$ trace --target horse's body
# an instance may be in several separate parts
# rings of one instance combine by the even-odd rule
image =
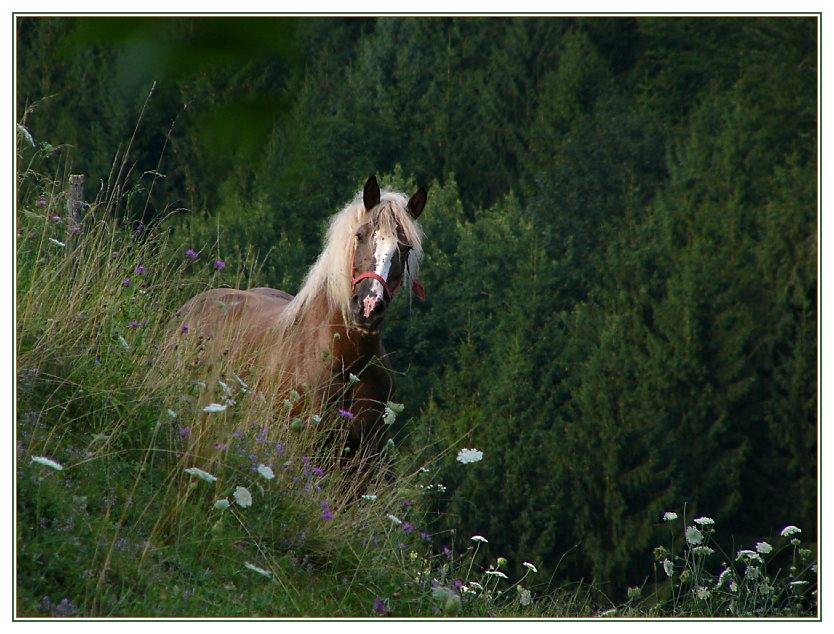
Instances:
[[[332,218],[326,245],[297,296],[266,287],[246,290],[216,288],[195,296],[178,311],[179,336],[203,337],[210,355],[226,355],[235,366],[251,371],[260,390],[280,399],[291,390],[307,393],[320,402],[334,402],[349,414],[348,445],[354,454],[359,448],[372,454],[379,450],[383,435],[382,415],[393,390],[392,370],[381,342],[380,327],[387,307],[405,277],[414,278],[422,253],[420,228],[414,221],[425,205],[425,190],[421,189],[409,200],[395,193],[381,194],[373,176],[366,184],[363,194]]]

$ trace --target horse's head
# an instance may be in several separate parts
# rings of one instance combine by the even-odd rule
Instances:
[[[403,282],[406,272],[412,247],[402,223],[405,211],[411,220],[415,220],[422,212],[428,195],[422,186],[408,201],[404,210],[396,209],[401,204],[389,199],[381,200],[380,190],[375,177],[371,176],[364,186],[363,199],[365,209],[364,220],[355,233],[355,247],[351,267],[352,293],[350,303],[350,314],[355,328],[370,331],[378,330],[391,301]]]

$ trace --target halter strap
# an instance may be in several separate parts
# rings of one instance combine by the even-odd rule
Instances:
[[[372,279],[377,281],[382,285],[384,293],[387,296],[386,301],[391,301],[402,285],[402,276],[398,281],[397,285],[392,289],[384,278],[375,272],[369,271],[352,278],[351,290],[353,290],[359,282],[365,279]],[[418,280],[414,279],[412,285],[412,293],[424,303],[426,300],[425,286]],[[355,268],[355,259],[356,251],[354,250],[351,262],[351,275],[353,275]],[[406,260],[406,267],[408,266]]]

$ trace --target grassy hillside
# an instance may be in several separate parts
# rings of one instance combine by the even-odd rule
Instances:
[[[507,562],[479,536],[432,532],[431,499],[444,489],[431,470],[438,457],[398,449],[408,438],[392,438],[383,469],[360,489],[342,469],[332,431],[339,429],[340,413],[322,403],[306,402],[302,416],[291,417],[284,402],[251,388],[244,371],[219,359],[209,367],[190,363],[188,326],[171,319],[182,301],[207,287],[257,284],[257,259],[225,260],[221,240],[212,245],[182,243],[171,217],[150,225],[114,221],[125,197],[142,197],[143,191],[120,192],[117,185],[106,188],[77,225],[67,213],[63,189],[68,173],[43,174],[46,156],[54,166],[54,147],[39,146],[20,167],[17,207],[16,416],[16,611],[18,617],[412,617],[421,616],[502,617],[689,616],[809,616],[815,614],[815,565],[798,532],[787,531],[779,543],[741,545],[738,553],[715,553],[710,546],[714,526],[705,520],[670,519],[670,543],[647,555],[647,576],[625,591],[628,601],[614,605],[593,582],[557,587],[538,577],[537,562],[525,562],[523,577],[509,577]],[[181,344],[176,352],[164,353],[170,336]]]

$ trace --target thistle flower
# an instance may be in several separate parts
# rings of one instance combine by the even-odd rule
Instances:
[[[252,503],[252,497],[250,492],[245,487],[237,486],[233,494],[233,496],[237,504],[243,508],[251,507]]]
[[[197,258],[199,256],[198,255],[193,249],[189,248],[185,253],[186,257],[187,257],[193,260]]]
[[[47,202],[45,198],[42,197],[38,199],[35,204],[40,207],[45,206],[46,206]]]
[[[141,264],[136,267],[135,272],[137,275],[141,275],[147,273],[147,269]]]
[[[184,472],[210,483],[213,483],[217,481],[217,477],[203,470],[196,467],[184,468]]]
[[[384,599],[377,597],[374,601],[374,605],[373,610],[378,614],[384,614],[388,611],[388,607]]]
[[[226,266],[224,261],[220,260],[216,260],[214,263],[214,268],[217,270],[223,270]]]
[[[482,452],[474,448],[470,449],[464,448],[458,452],[456,459],[459,463],[466,464],[476,462],[482,460],[483,456]]]
[[[31,462],[37,463],[48,467],[57,471],[63,471],[63,466],[57,462],[49,458],[42,456],[35,456],[31,458]]]

